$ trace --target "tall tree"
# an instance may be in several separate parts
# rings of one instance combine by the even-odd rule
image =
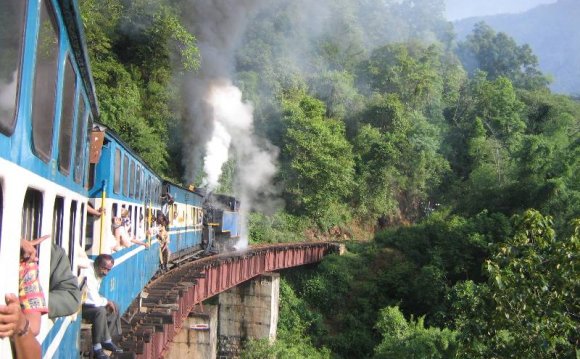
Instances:
[[[527,44],[520,46],[516,44],[515,40],[504,33],[496,33],[491,27],[482,22],[475,24],[472,34],[468,36],[466,40],[458,45],[458,53],[468,71],[473,74],[478,69],[487,73],[492,80],[504,75],[511,80],[518,86],[530,89],[539,88],[545,88],[549,83],[546,77],[539,71],[537,57],[533,54],[531,48]]]
[[[340,122],[325,117],[326,109],[322,102],[311,97],[300,91],[298,92],[287,95],[283,102],[284,145],[281,156],[282,162],[281,176],[285,184],[285,191],[290,211],[313,218],[324,227],[334,224],[327,222],[330,213],[351,194],[353,182],[354,166],[352,155],[352,149],[345,137],[344,125]]]

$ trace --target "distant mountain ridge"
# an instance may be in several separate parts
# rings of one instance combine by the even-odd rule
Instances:
[[[580,95],[580,25],[578,21],[580,17],[580,0],[561,0],[552,4],[541,5],[523,13],[475,17],[461,20],[454,22],[455,30],[458,35],[458,39],[463,39],[472,32],[474,24],[483,21],[498,32],[503,32],[514,38],[519,45],[526,43],[530,45],[534,53],[538,57],[541,70],[546,74],[551,75],[553,79],[551,87],[554,92],[576,95]]]

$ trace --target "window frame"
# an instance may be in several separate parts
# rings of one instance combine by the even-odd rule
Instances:
[[[66,61],[64,69],[61,108],[61,114],[59,128],[58,153],[58,164],[60,172],[67,176],[70,174],[70,170],[72,157],[74,127],[75,123],[75,114],[77,87],[77,74],[74,68],[70,53],[66,57]]]
[[[39,70],[40,65],[39,56],[42,39],[40,35],[37,40],[37,44],[35,48],[35,53],[36,59],[34,67],[34,78],[32,100],[32,148],[35,155],[48,164],[52,156],[53,146],[54,126],[56,110],[56,102],[58,82],[60,42],[60,35],[61,31],[56,20],[56,15],[53,7],[50,1],[43,1],[40,7],[40,25],[39,34],[46,34],[47,32],[42,29],[43,23],[43,10],[47,11],[48,21],[52,26],[56,40],[55,53],[56,57],[45,65],[54,65],[50,73],[47,74],[55,77],[48,77],[46,82],[53,83],[51,97],[44,99],[43,97],[39,100],[40,95],[51,90],[42,85],[44,79],[39,78],[39,74],[45,74]]]
[[[24,50],[24,46],[26,35],[26,26],[28,15],[28,0],[12,0],[11,4],[19,6],[20,11],[16,17],[15,22],[16,25],[14,30],[19,34],[14,38],[18,38],[17,51],[18,57],[16,63],[15,71],[16,77],[12,80],[16,82],[16,88],[14,94],[13,108],[4,120],[4,117],[0,117],[0,132],[7,136],[12,136],[16,127],[19,109],[21,94],[21,84],[23,68]],[[9,33],[13,31],[7,30]]]

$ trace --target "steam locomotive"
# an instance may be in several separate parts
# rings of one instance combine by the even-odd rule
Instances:
[[[118,303],[121,312],[125,311],[149,281],[159,273],[159,244],[156,238],[147,234],[159,212],[168,219],[170,266],[231,246],[240,236],[239,203],[234,197],[207,193],[164,180],[110,129],[93,121],[100,117],[78,5],[75,0],[5,0],[0,3],[0,36],[3,40],[0,52],[0,259],[3,271],[0,281],[0,301],[3,305],[5,293],[18,293],[18,274],[21,238],[30,240],[50,233],[50,240],[66,251],[74,274],[79,278],[79,286],[83,283],[83,265],[100,253],[111,253],[116,264],[101,285],[102,294]],[[80,347],[81,315],[76,313],[52,320],[43,315],[40,333],[37,338],[42,346],[43,358],[79,358]],[[133,237],[148,243],[149,247],[135,245],[115,251],[111,245],[114,235],[111,229],[111,218],[128,212]],[[40,280],[46,299],[50,301],[49,287],[51,244],[48,239],[38,247]],[[12,356],[8,338],[0,341],[0,359]],[[87,214],[88,206],[105,209],[99,218]]]

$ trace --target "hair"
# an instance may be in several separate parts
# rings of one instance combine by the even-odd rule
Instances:
[[[101,254],[97,256],[95,260],[95,265],[98,267],[102,265],[104,263],[110,261],[114,266],[114,259],[111,255],[107,254]]]
[[[156,217],[157,223],[161,224],[166,225],[169,223],[168,219],[162,212],[158,212]]]

